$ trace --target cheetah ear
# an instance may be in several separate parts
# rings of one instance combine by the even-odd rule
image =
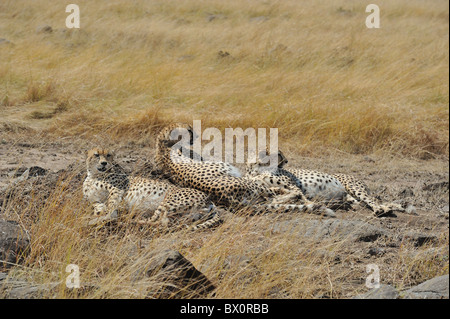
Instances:
[[[288,160],[287,159],[281,151],[279,149],[278,154],[278,167],[281,168],[288,163]]]
[[[189,126],[188,131],[190,135],[190,145],[193,145],[195,140],[196,140],[200,137],[199,136],[194,130],[191,126]]]

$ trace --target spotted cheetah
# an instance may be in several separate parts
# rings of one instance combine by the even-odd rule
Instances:
[[[218,210],[210,200],[208,195],[195,189],[181,188],[161,180],[130,176],[114,161],[113,154],[104,148],[95,148],[88,151],[86,160],[87,170],[87,176],[83,184],[83,193],[85,198],[94,205],[94,216],[98,216],[95,221],[107,221],[117,219],[119,208],[123,207],[130,212],[137,212],[143,215],[153,212],[153,217],[139,220],[141,224],[152,224],[160,219],[161,225],[166,228],[169,226],[169,218],[189,222],[194,221],[191,226],[191,230],[204,229],[217,225],[221,220]]]
[[[268,187],[257,182],[236,176],[229,172],[235,172],[235,168],[227,163],[204,162],[186,159],[179,159],[180,154],[173,148],[181,142],[180,136],[189,134],[188,145],[182,145],[189,149],[197,137],[191,126],[180,123],[175,123],[164,128],[157,136],[155,162],[158,169],[164,172],[173,183],[182,187],[190,187],[209,194],[216,205],[238,208],[243,207],[251,207],[254,212],[258,213],[276,210],[314,213],[330,217],[336,216],[333,211],[322,206],[308,201],[299,189],[293,190],[288,192],[275,188]],[[297,199],[302,200],[302,204],[292,204]]]
[[[349,204],[362,203],[373,211],[376,216],[382,216],[395,211],[407,213],[415,214],[415,210],[413,206],[408,206],[408,210],[401,205],[393,203],[387,204],[379,204],[371,195],[367,185],[353,176],[344,174],[336,174],[332,175],[312,170],[288,168],[283,167],[289,162],[282,152],[278,150],[278,166],[273,170],[269,169],[268,162],[268,153],[267,151],[260,153],[257,163],[247,164],[246,171],[247,177],[251,179],[263,181],[267,186],[276,186],[288,188],[299,187],[308,198],[323,201],[329,206],[344,206]]]

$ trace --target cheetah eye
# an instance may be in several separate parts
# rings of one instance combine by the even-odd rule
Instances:
[[[109,158],[111,157],[111,154],[107,154],[106,157]]]
[[[99,154],[97,153],[94,154],[95,157],[99,157]]]

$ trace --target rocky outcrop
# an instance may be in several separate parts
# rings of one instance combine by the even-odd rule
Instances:
[[[132,281],[136,282],[145,277],[153,279],[154,284],[152,290],[148,293],[148,297],[155,298],[175,298],[192,297],[196,298],[205,296],[212,292],[215,288],[214,286],[205,275],[195,268],[193,264],[177,251],[169,250],[154,251],[143,257],[149,260],[147,265],[136,272],[132,277]]]
[[[24,229],[20,227],[17,223],[0,219],[0,269],[8,269],[13,265],[19,263],[24,255],[29,250],[30,240],[29,236]]]
[[[372,242],[382,236],[388,236],[389,232],[385,229],[377,226],[372,225],[366,222],[357,220],[341,220],[337,219],[319,220],[310,220],[306,221],[300,217],[292,220],[277,222],[271,228],[272,233],[294,232],[298,232],[301,237],[310,237],[318,240],[331,237],[343,240],[346,239],[354,241]]]
[[[389,285],[380,285],[380,287],[379,288],[375,288],[371,290],[364,294],[356,296],[352,299],[397,299],[399,298],[399,294],[395,288]]]
[[[442,276],[436,277],[409,289],[405,291],[401,292],[398,291],[393,287],[389,285],[382,285],[378,288],[375,288],[367,292],[367,293],[356,296],[352,299],[397,299],[401,298],[406,299],[449,299],[449,275]]]
[[[443,275],[445,276],[436,277],[423,283],[408,290],[404,293],[403,298],[408,299],[449,299],[449,275]]]

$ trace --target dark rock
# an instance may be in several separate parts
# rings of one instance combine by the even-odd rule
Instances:
[[[274,223],[270,230],[274,233],[295,232],[302,236],[309,237],[316,239],[330,238],[331,237],[342,240],[347,239],[354,241],[372,242],[383,236],[389,236],[389,233],[386,229],[369,224],[367,222],[356,220],[339,220],[335,219],[321,220],[310,220],[306,221],[300,218]]]
[[[395,288],[389,285],[380,285],[380,287],[379,288],[375,288],[371,290],[364,294],[356,296],[352,299],[397,299],[399,298],[399,294]]]
[[[414,195],[414,193],[411,188],[406,188],[402,190],[398,195],[399,197],[404,198],[409,197],[413,197]]]
[[[42,284],[32,283],[9,276],[5,273],[0,273],[0,297],[7,299],[39,299],[43,298],[48,295],[51,291],[57,287],[61,283],[54,282],[46,284]]]
[[[409,299],[449,299],[449,275],[443,275],[445,276],[436,277],[406,291],[402,298]]]
[[[385,251],[383,248],[377,247],[373,247],[369,249],[368,254],[372,256],[380,256],[384,255]]]
[[[134,274],[134,281],[141,279],[142,276],[154,278],[157,282],[161,283],[158,288],[149,294],[151,298],[181,298],[186,296],[191,297],[198,297],[205,296],[212,292],[215,288],[205,275],[195,268],[193,264],[178,252],[173,250],[160,250],[162,251],[152,252],[146,257],[149,261],[146,268]]]
[[[425,191],[434,191],[442,189],[446,189],[449,190],[449,182],[445,181],[443,182],[436,183],[425,185],[422,189]]]
[[[437,236],[431,234],[417,233],[413,231],[408,231],[403,235],[403,239],[405,239],[413,242],[416,247],[418,247],[428,243],[433,243],[437,242]]]
[[[19,263],[24,255],[28,252],[30,243],[30,239],[26,231],[21,228],[18,224],[12,221],[8,221],[0,219],[0,269],[5,269],[9,268],[14,264]]]
[[[27,175],[25,179],[31,178],[29,177],[43,176],[47,174],[48,170],[38,166],[33,166],[28,168],[26,167],[20,167],[11,173],[10,172],[10,177],[19,177]]]

